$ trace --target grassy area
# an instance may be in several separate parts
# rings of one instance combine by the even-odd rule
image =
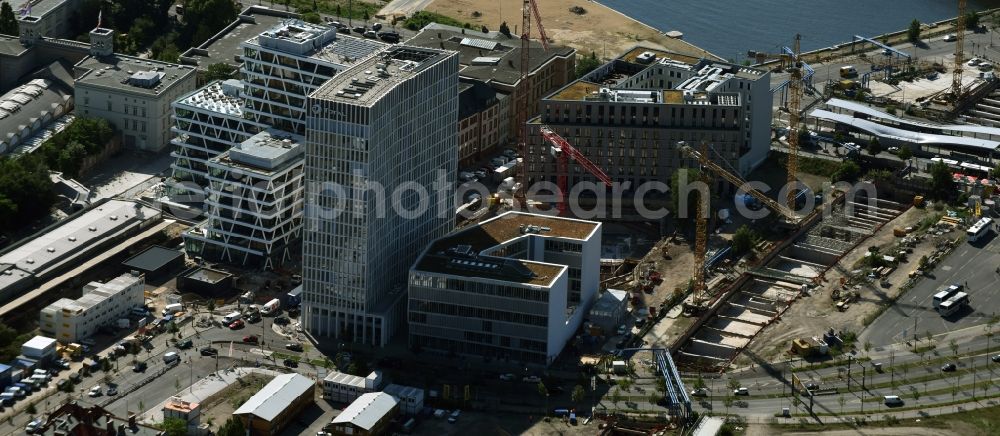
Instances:
[[[815,175],[829,178],[836,172],[841,162],[830,160],[803,156],[799,156],[798,163],[799,171]]]
[[[410,30],[418,30],[432,22],[459,27],[472,28],[473,26],[450,17],[441,14],[425,11],[420,11],[408,18],[403,22],[403,26]]]
[[[316,12],[324,14],[333,15],[346,18],[370,20],[383,7],[386,2],[382,1],[375,1],[367,2],[359,0],[352,1],[346,0],[291,0],[291,9],[300,13]],[[273,7],[278,10],[284,10],[280,4]]]
[[[300,362],[301,357],[297,355],[292,355],[279,352],[273,352],[272,357],[276,360],[283,360],[288,359],[296,362]]]

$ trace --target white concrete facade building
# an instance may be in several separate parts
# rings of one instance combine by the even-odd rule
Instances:
[[[294,242],[300,235],[302,225],[303,191],[303,136],[271,129],[265,129],[220,155],[208,160],[208,197],[205,202],[208,219],[184,234],[187,252],[235,264],[256,266],[271,269],[291,259]]]
[[[174,64],[113,53],[114,30],[97,28],[90,32],[92,54],[74,65],[75,77],[74,99],[78,115],[106,119],[120,132],[124,147],[155,152],[160,151],[168,145],[172,125],[170,103],[195,89],[196,80],[194,67]]]
[[[82,0],[26,0],[22,1],[8,0],[17,18],[20,32],[26,37],[31,38],[38,36],[54,38],[73,37],[72,33],[75,26],[72,20],[81,7]]]
[[[244,92],[246,117],[258,123],[289,132],[300,134],[305,133],[306,97],[339,72],[348,68],[356,62],[384,48],[386,44],[373,40],[338,34],[335,27],[307,23],[296,19],[291,19],[241,44],[243,64],[241,70],[245,86]]]
[[[456,174],[458,105],[458,56],[453,52],[396,45],[362,61],[325,84],[309,97],[310,114],[307,120],[306,185],[306,215],[303,239],[303,325],[313,336],[331,336],[379,346],[387,343],[406,312],[404,302],[407,270],[427,241],[445,235],[453,226],[454,197],[449,188]]]
[[[41,310],[39,320],[39,330],[63,343],[72,343],[96,334],[100,327],[113,324],[117,319],[128,317],[133,308],[141,306],[145,304],[144,289],[144,275],[125,274],[105,283],[92,282],[83,287],[83,296],[75,300],[64,298],[60,299]]]
[[[581,324],[595,298],[599,286],[601,223],[517,212],[509,212],[434,241],[426,248],[409,273],[408,314],[410,347],[444,353],[540,365],[551,364]]]
[[[240,80],[231,79],[213,82],[188,94],[182,96],[171,104],[174,120],[171,143],[174,148],[171,154],[175,161],[171,164],[171,177],[166,180],[172,198],[179,198],[184,194],[192,195],[192,200],[202,200],[205,196],[203,190],[208,184],[208,160],[243,142],[259,130],[260,125],[244,117],[241,93],[244,85]]]
[[[334,371],[328,374],[323,381],[323,390],[325,399],[341,403],[350,403],[363,394],[377,391],[382,388],[383,380],[381,372],[377,371],[372,371],[368,376],[364,377]]]

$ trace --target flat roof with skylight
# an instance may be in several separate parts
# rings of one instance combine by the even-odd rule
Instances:
[[[308,23],[297,19],[287,19],[246,41],[243,46],[249,48],[284,53],[309,58],[321,62],[343,66],[348,66],[368,56],[372,53],[388,45],[378,41],[337,33],[336,28]]]
[[[119,91],[156,96],[163,93],[195,72],[193,67],[115,54],[111,56],[88,56],[74,66],[85,71],[76,78],[76,86],[92,86],[105,88],[111,91]]]
[[[366,59],[331,79],[313,93],[312,97],[370,106],[382,98],[387,90],[412,77],[424,69],[448,57],[448,52],[427,48],[396,45]]]

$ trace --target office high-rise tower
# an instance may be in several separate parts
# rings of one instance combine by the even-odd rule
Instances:
[[[396,45],[374,55],[339,74],[309,96],[306,124],[306,216],[303,237],[303,316],[305,328],[317,336],[331,336],[362,343],[385,344],[404,317],[407,271],[428,241],[443,236],[453,228],[453,192],[449,188],[455,179],[457,155],[458,77],[458,56],[454,52]]]

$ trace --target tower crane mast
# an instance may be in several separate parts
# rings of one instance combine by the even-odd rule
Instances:
[[[552,154],[557,158],[559,167],[558,172],[558,184],[562,197],[557,207],[561,215],[565,212],[568,194],[568,166],[570,158],[576,162],[590,173],[596,177],[608,187],[612,186],[613,181],[602,169],[591,161],[567,141],[559,135],[546,126],[541,126],[540,133],[545,140],[552,144]]]
[[[966,9],[966,0],[958,0],[958,16],[956,20],[956,32],[952,88],[952,96],[953,100],[956,104],[962,98],[962,80],[964,49],[965,19]]]
[[[517,166],[517,185],[514,196],[522,209],[526,206],[525,190],[527,186],[526,166],[527,160],[527,148],[526,144],[528,135],[527,118],[531,112],[530,103],[533,86],[529,83],[530,63],[530,43],[532,14],[534,17],[544,50],[548,50],[548,41],[535,0],[522,0],[521,50],[519,87],[521,88],[519,107],[516,113],[516,118],[518,137],[518,153],[526,160]]]

